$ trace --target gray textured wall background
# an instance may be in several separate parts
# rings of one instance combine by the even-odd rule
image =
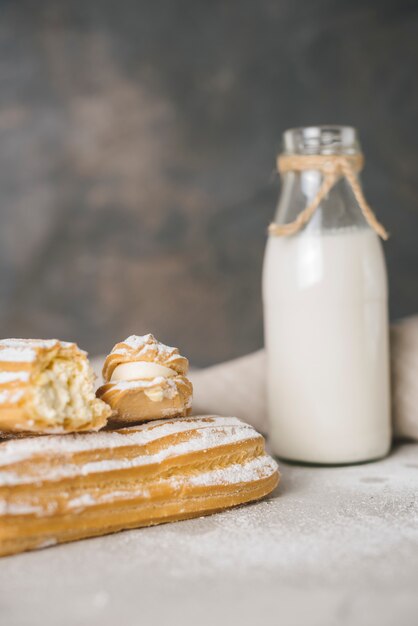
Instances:
[[[368,163],[363,178],[368,198],[393,235],[386,247],[390,275],[392,318],[418,312],[418,202],[417,99],[418,6],[416,2],[339,0],[179,1],[42,0],[27,2],[0,3],[0,323],[2,336],[56,336],[75,340],[92,352],[104,351],[129,333],[152,331],[164,340],[178,345],[199,365],[239,355],[262,345],[260,277],[266,227],[273,214],[279,185],[272,173],[282,131],[287,127],[321,123],[350,123],[359,128]]]

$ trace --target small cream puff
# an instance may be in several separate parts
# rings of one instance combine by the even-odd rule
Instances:
[[[178,349],[166,346],[156,340],[152,334],[141,336],[132,335],[125,340],[116,344],[105,360],[103,370],[104,384],[97,390],[97,396],[109,405],[114,411],[113,421],[124,423],[132,423],[165,418],[182,417],[190,414],[192,398],[192,385],[186,375],[188,370],[188,360],[179,354]]]

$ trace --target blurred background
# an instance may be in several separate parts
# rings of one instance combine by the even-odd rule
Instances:
[[[417,1],[311,0],[206,1],[202,0],[73,0],[0,2],[0,320],[2,336],[56,337],[75,340],[93,354],[103,352],[129,334],[152,332],[161,340],[181,347],[195,365],[211,364],[259,348],[263,343],[260,280],[267,226],[273,215],[280,185],[274,169],[282,132],[288,127],[319,124],[349,124],[358,127],[366,159],[363,181],[368,200],[393,236],[385,246],[389,268],[391,319],[418,312],[418,144],[417,117],[418,5]]]

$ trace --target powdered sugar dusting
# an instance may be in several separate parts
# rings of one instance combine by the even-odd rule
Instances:
[[[115,503],[121,500],[125,501],[134,498],[138,498],[138,496],[146,497],[150,494],[147,489],[142,486],[135,491],[119,490],[112,491],[108,493],[98,495],[84,494],[70,500],[67,505],[69,509],[80,509],[80,510],[96,505],[110,502]]]
[[[256,579],[273,595],[282,584],[286,595],[289,588],[300,589],[300,599],[305,598],[307,585],[314,584],[316,589],[339,590],[343,598],[350,589],[354,600],[364,585],[367,591],[365,598],[369,601],[371,588],[379,591],[384,587],[390,595],[396,585],[416,596],[417,559],[409,558],[418,540],[418,501],[416,496],[417,460],[418,446],[411,444],[401,448],[385,460],[372,464],[335,468],[300,467],[282,463],[283,478],[278,491],[271,498],[254,505],[243,507],[214,516],[157,528],[147,531],[139,530],[102,540],[97,550],[91,549],[98,559],[99,550],[113,549],[116,554],[125,553],[126,563],[134,561],[139,571],[154,573],[151,585],[155,590],[164,581],[177,580],[178,586],[200,580],[200,592],[204,598],[209,584],[230,584],[234,580],[237,594],[244,580],[248,590]],[[290,621],[294,609],[292,601],[288,613]],[[337,624],[337,619],[318,623]],[[359,623],[367,624],[367,618]]]
[[[235,484],[243,482],[251,482],[271,476],[278,470],[278,465],[271,457],[264,455],[242,464],[234,464],[224,468],[210,471],[202,474],[198,474],[190,478],[188,482],[193,485],[198,486],[206,486]]]
[[[0,371],[0,384],[6,384],[12,382],[26,382],[29,380],[30,376],[29,372],[25,371]]]
[[[37,514],[39,515],[45,512],[45,509],[40,505],[29,504],[23,503],[10,503],[5,500],[0,500],[0,515],[18,515]]]
[[[33,362],[36,357],[36,353],[33,349],[23,348],[5,348],[0,350],[0,362]]]
[[[278,470],[277,463],[267,455],[263,455],[240,464],[233,464],[227,467],[189,476],[173,477],[167,478],[161,477],[160,483],[169,482],[173,488],[182,488],[187,486],[208,487],[232,485],[242,483],[250,483],[270,477]],[[149,491],[146,486],[139,484],[135,490],[116,490],[106,493],[84,493],[72,498],[65,504],[65,508],[71,510],[83,510],[89,507],[110,502],[117,504],[118,501],[127,501],[141,497],[149,497]],[[4,500],[0,500],[0,515],[55,514],[60,504],[53,500],[49,501],[46,506],[30,502],[10,503]]]
[[[33,362],[36,358],[36,348],[44,348],[49,349],[58,346],[65,348],[73,347],[76,344],[69,342],[61,342],[56,339],[50,339],[46,340],[42,339],[30,339],[10,338],[6,339],[0,340],[0,362]]]
[[[84,475],[97,472],[102,472],[135,467],[143,465],[156,464],[160,463],[166,459],[195,452],[208,450],[223,445],[229,445],[254,438],[254,433],[253,429],[246,430],[244,429],[227,428],[221,429],[211,428],[213,429],[204,429],[198,432],[198,437],[179,444],[170,446],[155,454],[140,456],[133,459],[120,459],[108,461],[100,461],[85,464],[81,469],[81,473]],[[80,468],[75,468],[79,472]]]
[[[125,339],[122,343],[127,345],[134,349],[139,349],[143,348],[146,344],[151,342],[154,343],[155,339],[152,334],[149,333],[143,336],[132,335]]]
[[[24,395],[25,391],[21,389],[17,390],[10,389],[6,389],[0,392],[0,404],[11,404],[19,401]]]
[[[166,363],[173,362],[181,358],[176,348],[163,344],[156,340],[152,334],[147,334],[143,336],[132,335],[119,343],[124,344],[129,348],[124,347],[123,345],[113,349],[111,354],[119,354],[124,355],[128,354],[129,349],[139,351],[144,357],[149,352],[156,354]]]
[[[245,428],[227,427],[217,428],[213,426],[210,428],[204,428],[196,433],[195,437],[185,442],[170,446],[154,454],[143,454],[131,459],[127,458],[90,462],[80,466],[70,463],[66,465],[56,466],[43,465],[36,469],[36,475],[21,474],[14,471],[0,471],[0,486],[23,484],[29,484],[41,480],[54,481],[79,475],[84,475],[121,470],[160,463],[166,459],[199,451],[203,451],[224,445],[228,445],[255,438],[257,435],[251,427]]]
[[[122,342],[134,349],[142,350],[148,345],[152,348],[157,350],[161,354],[170,354],[177,351],[174,347],[168,346],[157,341],[152,334],[147,334],[143,336],[130,335],[127,339]]]
[[[389,457],[376,463],[340,468],[299,467],[282,463],[283,478],[278,490],[267,500],[207,517],[126,532],[76,543],[55,550],[1,559],[0,588],[9,608],[7,626],[30,623],[37,611],[42,611],[43,626],[55,626],[65,618],[68,624],[85,623],[104,626],[114,626],[123,614],[128,624],[138,622],[138,580],[141,584],[141,621],[146,624],[168,622],[182,609],[183,626],[198,625],[267,623],[331,625],[366,626],[372,623],[385,626],[415,624],[418,607],[417,585],[418,559],[414,558],[418,543],[417,444],[397,445]],[[112,600],[105,610],[91,614],[97,593],[107,594]]]
[[[60,343],[57,339],[47,339],[49,340],[41,339],[33,339],[11,338],[0,340],[0,347],[2,346],[19,348],[34,347],[41,347],[50,348]]]
[[[103,501],[103,498],[99,499],[93,497],[90,493],[86,493],[70,500],[69,499],[68,506],[71,509],[82,509],[96,504]]]
[[[151,423],[128,427],[114,431],[106,431],[94,433],[83,433],[63,435],[27,438],[4,441],[0,443],[0,466],[6,466],[37,455],[58,454],[69,454],[96,449],[109,449],[132,445],[143,445],[171,435],[197,429],[202,432],[206,429],[226,429],[245,432],[247,438],[259,437],[258,433],[249,425],[234,417],[201,416],[186,418],[180,418],[169,420],[156,420]]]

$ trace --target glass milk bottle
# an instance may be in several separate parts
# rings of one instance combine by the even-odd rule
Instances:
[[[348,127],[312,127],[289,130],[284,133],[284,151],[278,161],[282,176],[282,190],[274,223],[270,226],[263,271],[263,287],[265,338],[267,353],[267,387],[271,445],[275,454],[285,459],[320,464],[352,463],[376,459],[388,453],[391,437],[389,382],[387,281],[384,257],[378,234],[386,240],[387,234],[365,201],[357,175],[362,166],[362,157],[355,129]]]

